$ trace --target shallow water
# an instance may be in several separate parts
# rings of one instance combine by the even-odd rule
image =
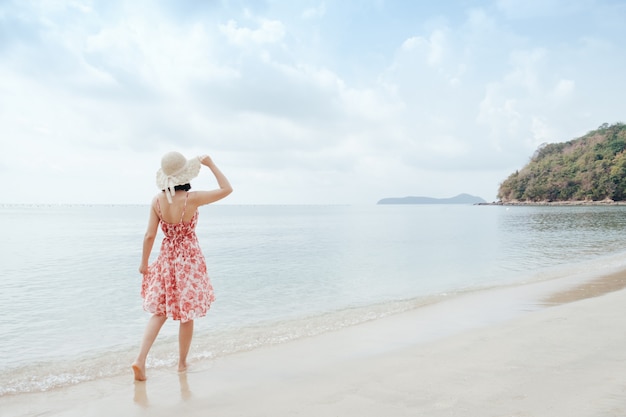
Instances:
[[[216,205],[202,208],[197,233],[207,261],[217,299],[207,317],[197,321],[191,360],[214,357],[339,328],[423,305],[463,291],[564,276],[571,273],[612,271],[624,266],[626,207],[521,207],[446,205],[372,206],[240,206]],[[0,208],[2,272],[0,278],[0,371],[4,375],[0,394],[43,390],[126,371],[135,353],[148,315],[141,310],[139,263],[142,240],[148,213],[148,206],[4,206]],[[176,362],[176,323],[167,322],[151,356],[148,366],[169,366]]]

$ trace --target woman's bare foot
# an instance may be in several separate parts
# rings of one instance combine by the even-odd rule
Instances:
[[[137,381],[146,381],[145,371],[145,367],[141,367],[139,364],[135,363],[132,364],[132,368],[134,375],[134,379]]]
[[[186,363],[180,364],[182,363],[179,363],[178,368],[178,372],[181,373],[186,372],[187,370],[187,365]]]

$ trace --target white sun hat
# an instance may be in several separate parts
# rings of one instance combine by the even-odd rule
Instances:
[[[198,157],[187,160],[180,152],[167,152],[162,158],[161,163],[161,167],[156,174],[156,183],[158,188],[165,191],[168,202],[172,204],[172,197],[175,192],[174,186],[183,185],[188,183],[199,174],[201,168],[201,164]]]

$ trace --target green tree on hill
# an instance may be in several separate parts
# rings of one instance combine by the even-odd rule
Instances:
[[[499,187],[498,197],[502,202],[585,201],[596,201],[605,200],[626,201],[626,126],[623,122],[611,125],[605,124],[577,139],[562,143],[542,144],[536,151],[527,165],[509,176]]]

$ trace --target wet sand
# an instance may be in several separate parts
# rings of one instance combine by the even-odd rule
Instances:
[[[626,271],[617,272],[595,279],[582,283],[574,287],[552,294],[543,301],[548,304],[561,304],[599,296],[611,292],[620,290],[626,288]]]
[[[147,370],[148,381],[134,383],[130,367],[127,376],[102,379],[48,392],[0,397],[0,408],[6,416],[172,416],[378,416],[533,416],[626,416],[626,289],[626,271],[590,280],[551,281],[469,293],[436,304],[333,332],[212,360],[192,363],[188,373],[178,374],[175,369]]]

